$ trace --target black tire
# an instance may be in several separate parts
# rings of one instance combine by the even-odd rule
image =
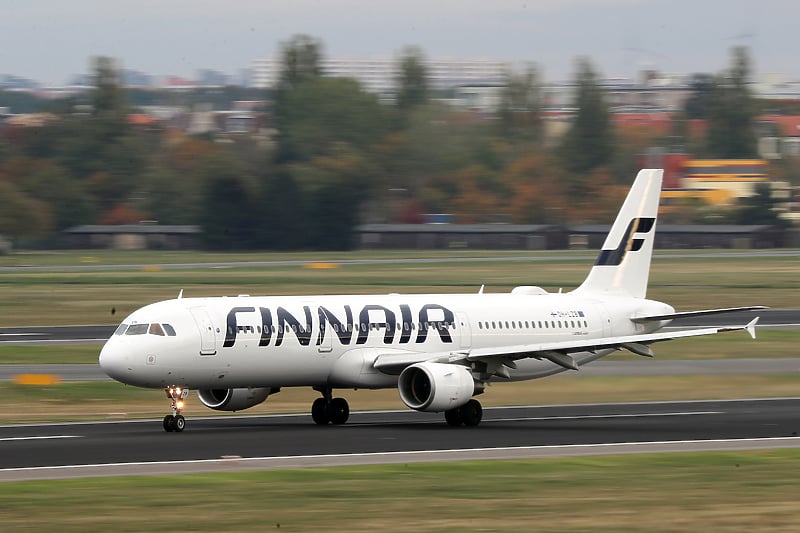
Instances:
[[[448,425],[454,427],[460,427],[463,423],[463,419],[461,415],[460,408],[457,408],[445,411],[445,419]]]
[[[479,425],[482,419],[482,406],[477,400],[471,399],[464,405],[459,408],[460,414],[465,426],[472,427]]]
[[[349,417],[349,403],[343,398],[333,398],[328,407],[328,416],[332,424],[339,425],[346,423]]]
[[[319,425],[327,425],[330,421],[330,419],[327,408],[327,404],[324,398],[318,398],[313,402],[311,412],[312,418],[315,423]]]
[[[174,431],[179,432],[185,431],[184,430],[186,425],[186,421],[184,416],[180,415],[177,415],[174,420]]]
[[[166,415],[163,420],[163,427],[166,432],[173,432],[175,427],[175,423],[174,416],[172,415]]]

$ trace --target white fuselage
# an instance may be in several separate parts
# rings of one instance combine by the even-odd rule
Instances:
[[[636,324],[630,317],[671,313],[671,306],[645,299],[608,295],[547,294],[537,290],[509,294],[459,294],[255,297],[183,298],[151,304],[132,313],[104,347],[99,358],[102,368],[114,379],[136,386],[159,388],[177,384],[194,389],[217,388],[307,386],[345,388],[381,388],[397,386],[397,376],[376,370],[372,365],[378,356],[451,352],[458,353],[481,349],[562,341],[579,338],[586,341],[596,339],[652,332],[664,323]],[[509,373],[511,380],[531,379],[561,372],[566,369],[546,359],[520,359]],[[580,366],[609,353],[609,349],[572,354]],[[494,376],[491,380],[502,381],[510,379]]]

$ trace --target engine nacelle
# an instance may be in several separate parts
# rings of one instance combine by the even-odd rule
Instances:
[[[237,411],[246,409],[259,404],[265,401],[271,392],[276,392],[271,388],[234,388],[230,389],[204,389],[198,390],[198,396],[201,402],[208,408],[219,411]]]
[[[403,370],[399,377],[398,388],[401,399],[408,407],[419,411],[434,412],[446,411],[464,405],[474,394],[476,390],[475,382],[469,369],[460,365],[424,362],[412,365]]]

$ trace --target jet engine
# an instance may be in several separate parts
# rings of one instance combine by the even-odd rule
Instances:
[[[276,392],[271,388],[233,388],[229,389],[204,389],[198,390],[198,395],[201,402],[208,408],[219,411],[237,411],[246,409],[259,404],[265,401],[271,392]]]
[[[460,365],[424,362],[412,365],[404,369],[399,377],[398,388],[401,399],[409,408],[419,411],[434,412],[445,411],[456,408],[467,403],[477,390],[470,369]]]

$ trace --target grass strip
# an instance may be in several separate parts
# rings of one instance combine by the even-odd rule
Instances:
[[[551,459],[388,465],[153,477],[103,478],[0,484],[0,508],[4,529],[77,531],[98,530],[130,531],[168,529],[230,531],[404,531],[427,532],[479,531],[702,531],[796,530],[800,527],[798,449],[745,452],[658,454]]]
[[[334,269],[313,269],[290,266],[226,268],[195,267],[181,270],[148,270],[143,268],[127,271],[36,272],[26,271],[0,273],[0,326],[41,325],[61,325],[69,323],[114,323],[137,308],[152,302],[175,297],[182,288],[186,296],[217,296],[247,293],[254,295],[324,294],[437,293],[476,292],[481,285],[486,285],[486,292],[507,292],[517,285],[539,285],[552,292],[574,288],[582,281],[591,267],[591,258],[527,262],[501,261],[461,263],[393,263],[373,265],[343,265]],[[800,287],[800,266],[796,258],[774,257],[743,258],[714,257],[698,259],[656,258],[652,267],[649,298],[667,302],[681,310],[757,304],[780,308],[795,308]],[[199,254],[178,256],[185,261],[209,257]],[[102,260],[111,263],[115,256],[108,253]],[[295,258],[298,254],[278,255],[269,257]],[[314,255],[314,262],[324,261],[324,257]],[[382,258],[403,257],[386,253]],[[489,252],[483,252],[484,257],[497,257]]]

